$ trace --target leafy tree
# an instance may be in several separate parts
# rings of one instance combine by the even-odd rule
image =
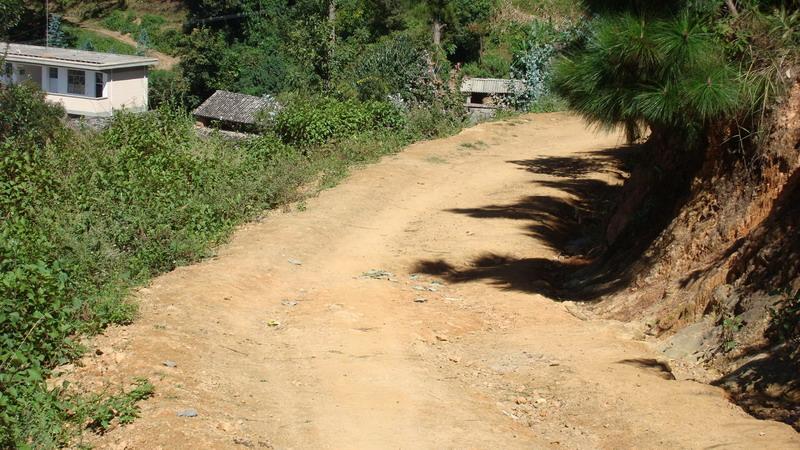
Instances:
[[[7,39],[7,36],[10,30],[16,26],[22,15],[23,9],[22,0],[5,0],[0,3],[0,39]]]
[[[181,52],[180,68],[186,81],[190,94],[188,100],[190,106],[195,106],[204,100],[220,87],[220,76],[224,67],[224,56],[228,48],[223,35],[219,32],[206,28],[196,29],[187,37],[187,41]]]

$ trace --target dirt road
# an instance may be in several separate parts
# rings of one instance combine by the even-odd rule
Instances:
[[[75,377],[91,384],[129,381],[135,376],[148,376],[156,386],[156,396],[142,404],[142,417],[133,424],[91,439],[97,446],[113,448],[276,448],[281,449],[464,448],[799,448],[800,438],[788,425],[754,419],[726,400],[722,390],[692,381],[674,380],[665,361],[632,326],[576,318],[564,305],[536,293],[535,272],[563,261],[560,244],[577,245],[562,224],[581,220],[581,208],[573,208],[577,186],[612,187],[620,182],[614,163],[619,136],[592,133],[575,117],[553,114],[480,125],[449,139],[415,144],[400,154],[358,170],[343,183],[291,211],[271,213],[264,221],[246,226],[211,260],[164,275],[139,293],[143,316],[132,326],[113,328],[95,341],[102,354],[87,356]],[[179,411],[196,409],[197,417],[178,417]]]

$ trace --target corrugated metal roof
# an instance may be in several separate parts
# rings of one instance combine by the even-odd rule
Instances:
[[[48,47],[0,42],[0,54],[5,54],[5,60],[12,62],[37,63],[42,64],[58,65],[70,67],[74,66],[95,69],[107,69],[155,65],[158,61],[152,58],[130,55],[123,55],[53,47]]]
[[[468,93],[503,94],[510,94],[523,91],[526,88],[524,82],[520,80],[483,78],[473,78],[462,81],[461,92]]]
[[[271,105],[271,100],[263,97],[258,97],[237,93],[222,90],[218,90],[192,113],[196,116],[216,120],[246,124],[255,124],[256,120],[256,113]]]

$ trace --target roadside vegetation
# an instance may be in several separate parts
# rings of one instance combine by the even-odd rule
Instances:
[[[622,231],[661,221],[652,219],[681,210],[703,160],[716,157],[707,149],[723,141],[726,154],[747,152],[753,162],[765,146],[780,100],[786,96],[797,69],[800,18],[797,1],[619,2],[586,1],[586,6],[563,0],[460,0],[383,2],[378,0],[267,2],[253,0],[182,2],[183,25],[149,11],[119,8],[120,1],[72,2],[51,2],[61,11],[80,15],[137,40],[137,49],[67,24],[52,29],[53,44],[120,53],[140,53],[151,47],[181,58],[176,70],[151,72],[151,112],[139,115],[120,113],[102,130],[66,127],[61,109],[45,103],[42,92],[25,84],[0,89],[0,447],[55,447],[70,444],[86,428],[99,432],[134,419],[137,402],[153,392],[147,380],[137,380],[114,396],[99,396],[45,383],[53,368],[80,356],[83,339],[112,324],[130,323],[137,313],[129,292],[158,274],[207,256],[239,225],[276,206],[299,200],[339,181],[352,165],[371,161],[413,142],[453,134],[467,123],[458,86],[463,76],[516,77],[526,84],[507,107],[525,111],[553,111],[569,107],[603,128],[625,128],[631,141],[647,141],[653,156],[626,184],[630,198],[609,219],[606,247],[612,251],[624,246]],[[233,141],[218,133],[199,137],[188,112],[218,89],[274,98],[281,107],[260,117],[260,135]],[[14,0],[0,5],[0,30],[16,40],[34,38],[43,27],[41,5]],[[797,295],[786,295],[770,314],[776,319],[772,339],[795,342],[797,334]],[[742,324],[728,311],[718,314],[728,350]],[[768,167],[746,164],[749,176]],[[755,175],[745,185],[757,186],[766,179]],[[728,179],[740,173],[732,169],[714,180]],[[670,192],[667,200],[649,195]]]

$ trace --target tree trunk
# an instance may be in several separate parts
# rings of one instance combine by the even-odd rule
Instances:
[[[330,82],[333,77],[334,68],[333,70],[334,63],[336,40],[336,29],[335,24],[337,11],[336,8],[336,0],[329,0],[328,7],[328,24],[330,29],[329,34],[327,61],[327,76],[325,82],[325,88],[330,89]]]
[[[441,48],[441,43],[442,31],[444,27],[444,23],[443,25],[438,18],[434,18],[432,26],[433,36],[433,43],[436,48]]]
[[[335,24],[337,11],[336,8],[336,0],[330,0],[328,7],[328,20],[330,28],[330,41],[332,45],[336,43],[336,33]]]

